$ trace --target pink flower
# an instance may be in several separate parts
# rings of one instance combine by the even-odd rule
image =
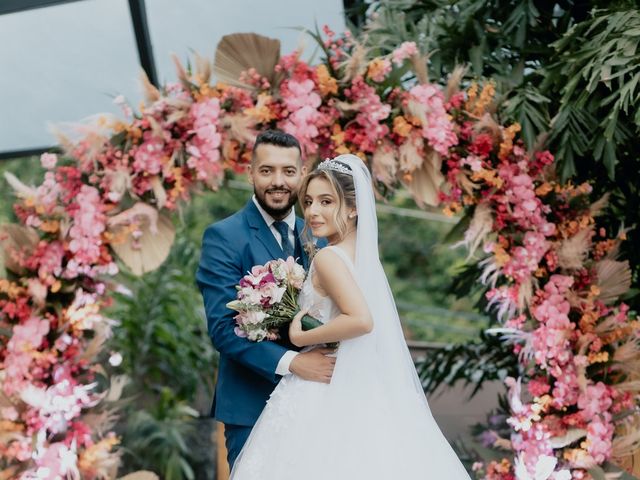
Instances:
[[[532,231],[527,231],[523,239],[523,245],[513,249],[511,258],[505,265],[503,269],[504,274],[511,276],[518,282],[525,282],[539,267],[539,265],[550,246],[543,235]]]
[[[608,411],[612,404],[611,391],[610,387],[599,381],[597,384],[587,386],[584,392],[582,392],[578,398],[577,406],[581,409],[586,421],[589,422],[596,416],[602,412]]]
[[[80,478],[80,473],[77,466],[78,458],[74,447],[70,447],[61,442],[57,442],[46,446],[42,445],[34,456],[37,469],[32,474],[28,472],[20,478],[22,479],[55,480],[66,478]]]
[[[21,325],[16,325],[13,329],[13,334],[7,345],[8,351],[24,351],[32,349],[37,349],[41,344],[43,339],[49,332],[50,325],[47,320],[33,317]]]
[[[416,43],[414,42],[405,41],[396,49],[391,53],[393,61],[397,66],[401,66],[404,60],[418,53],[418,49]]]
[[[587,435],[586,439],[588,452],[597,464],[601,464],[610,458],[612,451],[612,441],[614,430],[614,426],[611,420],[611,415],[606,412],[600,416],[596,415],[587,426]]]
[[[136,172],[152,175],[160,173],[163,165],[163,158],[165,155],[163,151],[164,147],[164,142],[156,137],[152,131],[146,131],[143,135],[144,141],[135,149],[133,167]]]
[[[345,91],[348,99],[355,104],[360,106],[358,113],[355,118],[355,122],[350,124],[345,130],[345,138],[354,144],[360,151],[372,153],[377,149],[379,141],[383,140],[389,133],[389,127],[383,121],[387,119],[391,111],[391,106],[382,102],[374,88],[367,84],[361,76],[354,79],[349,89]]]
[[[536,378],[532,379],[528,382],[527,387],[531,395],[535,397],[540,397],[550,391],[550,387],[548,381],[543,377],[539,377],[541,378]]]
[[[106,217],[103,212],[103,207],[99,193],[97,189],[87,185],[83,185],[80,190],[73,205],[72,213],[73,223],[69,231],[70,242],[69,249],[74,255],[73,259],[77,264],[77,268],[71,261],[67,266],[66,277],[72,278],[81,272],[87,274],[90,270],[90,266],[99,262],[101,256],[102,234],[106,228]],[[86,266],[88,268],[83,271],[82,266]]]
[[[133,117],[133,113],[132,109],[128,104],[126,101],[125,97],[123,95],[119,95],[114,98],[113,102],[114,104],[119,106],[121,109],[123,113],[127,118],[131,118]]]
[[[316,91],[316,84],[309,78],[302,79],[293,79],[282,82],[280,90],[284,104],[289,112],[289,116],[282,120],[279,125],[282,130],[294,136],[300,141],[304,154],[311,154],[316,153],[318,147],[315,140],[319,133],[318,127],[322,125],[325,121],[324,116],[318,110],[322,102],[320,95]]]
[[[18,418],[18,414],[17,410],[13,407],[2,407],[4,408],[0,408],[0,414],[2,418],[10,421],[16,421]]]
[[[386,59],[381,59],[379,60],[375,60],[369,64],[368,72],[367,74],[370,79],[375,82],[383,82],[392,69],[391,62]]]
[[[458,138],[454,131],[454,126],[447,113],[445,107],[444,96],[440,88],[432,84],[416,85],[409,92],[410,96],[409,107],[410,112],[415,114],[420,120],[422,124],[422,136],[427,139],[432,148],[442,155],[447,155],[450,147],[458,143]]]
[[[58,206],[59,197],[62,192],[62,186],[56,181],[56,177],[54,172],[49,171],[45,173],[45,177],[43,183],[37,187],[36,191],[38,203],[44,208],[46,213],[49,214]]]
[[[41,155],[40,160],[42,165],[45,169],[50,170],[54,168],[57,162],[57,155],[55,154],[49,153],[45,153]]]
[[[83,408],[87,408],[97,403],[99,397],[89,394],[96,384],[82,385],[76,385],[69,373],[59,379],[50,387],[46,388],[29,385],[20,393],[21,399],[29,406],[33,408],[33,413],[36,417],[38,425],[52,433],[60,433],[65,431],[72,420],[79,416]]]

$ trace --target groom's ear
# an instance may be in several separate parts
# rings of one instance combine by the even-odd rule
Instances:
[[[247,178],[248,182],[252,185],[254,185],[254,182],[252,172],[253,169],[251,164],[247,166],[247,171],[246,169],[247,174]]]
[[[301,172],[302,176],[305,176],[307,173],[307,165],[305,164],[303,164],[301,168]]]

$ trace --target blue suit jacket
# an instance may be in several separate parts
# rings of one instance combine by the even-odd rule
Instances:
[[[197,282],[203,296],[209,335],[219,355],[219,367],[214,399],[211,413],[217,419],[227,424],[253,426],[264,407],[269,396],[280,378],[275,372],[278,362],[287,350],[295,348],[285,340],[277,342],[268,341],[252,342],[235,334],[235,312],[226,307],[227,303],[236,298],[235,284],[255,265],[264,264],[273,259],[285,257],[282,250],[254,203],[251,199],[242,210],[231,216],[208,227],[204,233],[200,263],[196,275]],[[299,261],[307,269],[307,257],[298,238],[303,227],[303,221],[296,217],[296,253],[301,257]]]

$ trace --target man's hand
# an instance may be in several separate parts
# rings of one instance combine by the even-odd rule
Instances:
[[[336,361],[335,357],[326,356],[335,352],[335,350],[326,348],[318,348],[311,351],[298,354],[292,361],[289,368],[292,373],[306,380],[324,383],[330,383]]]

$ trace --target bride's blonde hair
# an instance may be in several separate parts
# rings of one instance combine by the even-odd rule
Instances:
[[[304,200],[310,183],[313,179],[320,178],[327,180],[336,194],[338,201],[338,207],[334,212],[334,221],[337,228],[340,240],[348,234],[348,226],[343,218],[345,209],[356,208],[356,196],[355,187],[352,175],[329,169],[315,169],[303,178],[299,191],[299,200],[302,211],[305,212]],[[303,231],[303,237],[310,239],[311,235],[306,224]],[[345,168],[350,168],[345,165]]]

